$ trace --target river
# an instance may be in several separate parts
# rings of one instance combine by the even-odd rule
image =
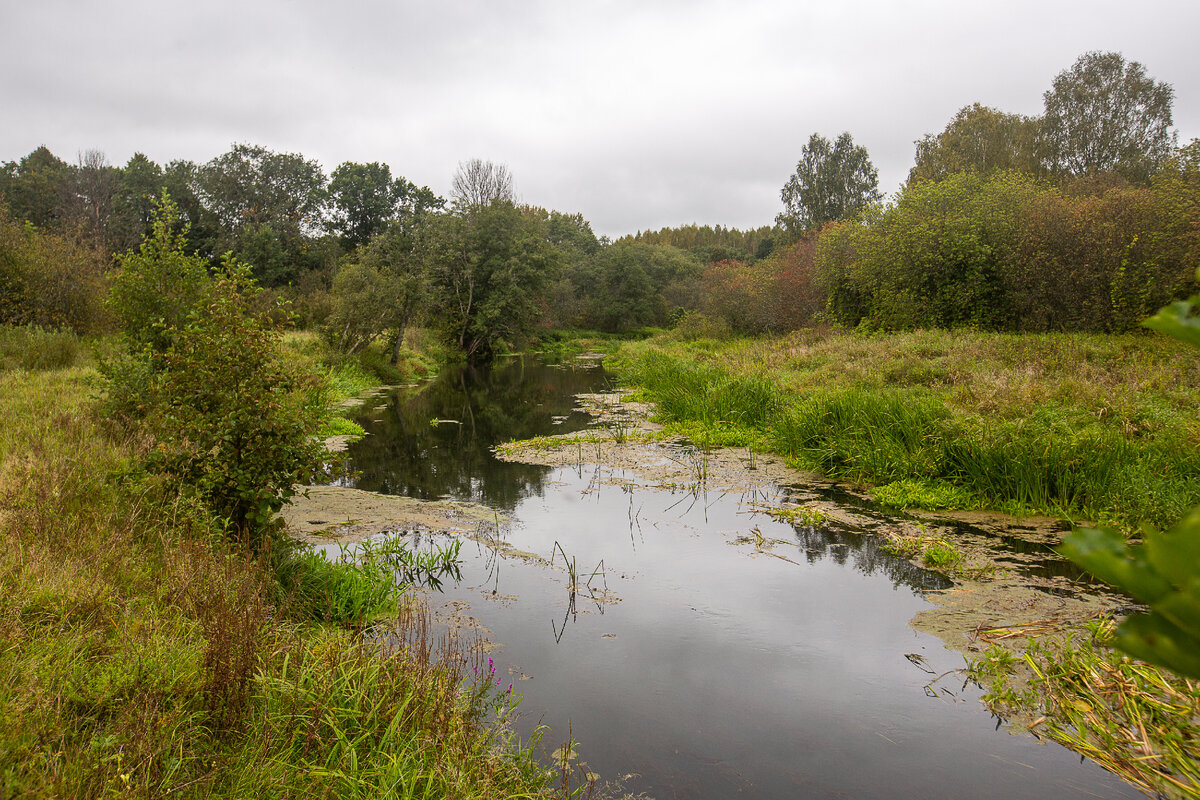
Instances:
[[[549,366],[526,356],[482,370],[451,369],[421,391],[399,390],[365,407],[358,420],[370,434],[349,449],[355,486],[368,491],[484,503],[504,514],[501,534],[510,547],[544,558],[503,558],[473,540],[463,544],[462,580],[430,595],[430,604],[467,613],[486,629],[500,673],[522,696],[516,728],[527,737],[542,725],[547,752],[572,734],[590,770],[654,798],[1015,798],[1129,798],[1142,796],[1117,778],[1060,746],[1010,733],[979,701],[980,690],[963,676],[964,656],[908,624],[949,581],[880,550],[876,537],[839,523],[787,524],[760,511],[766,506],[812,495],[812,487],[772,485],[737,491],[712,491],[701,482],[665,488],[618,466],[590,463],[583,446],[575,465],[552,467],[498,460],[491,448],[504,441],[583,430],[595,419],[577,409],[576,395],[611,389],[612,379],[595,360]],[[695,450],[677,444],[664,458],[696,458]],[[437,534],[420,534],[424,544],[441,540]],[[575,564],[574,584],[563,562]]]

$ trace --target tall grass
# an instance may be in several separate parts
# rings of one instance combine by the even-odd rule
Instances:
[[[921,396],[905,396],[893,391],[874,392],[850,389],[821,392],[793,400],[773,421],[771,438],[777,450],[806,467],[833,477],[885,483],[906,478],[935,476],[939,471],[939,458],[948,430],[946,422],[949,415],[941,404]]]
[[[0,326],[0,371],[13,369],[36,370],[61,369],[74,365],[81,351],[79,336],[69,331],[53,331],[31,326]]]
[[[276,592],[272,561],[235,550],[202,508],[165,491],[130,467],[146,445],[134,438],[113,438],[89,407],[86,369],[0,372],[6,419],[0,433],[0,666],[0,796],[71,798],[104,796],[189,797],[531,797],[546,787],[548,776],[490,720],[511,702],[505,692],[477,686],[470,668],[483,657],[470,642],[436,639],[419,613],[398,617],[388,638],[307,622]]]
[[[715,432],[709,441],[721,442],[722,425],[742,426],[760,444],[786,456],[796,466],[835,478],[884,487],[883,495],[934,508],[952,498],[955,505],[1088,518],[1133,527],[1145,522],[1166,527],[1200,498],[1200,358],[1148,336],[1010,336],[933,332],[869,337],[804,331],[788,338],[680,343],[662,339],[624,346],[613,363],[622,377],[657,402],[661,416],[697,438],[696,429]],[[903,481],[904,491],[887,490]]]
[[[646,358],[633,365],[631,380],[654,396],[663,414],[671,419],[679,421],[696,421],[709,425],[725,423],[760,429],[776,414],[780,401],[779,391],[769,379],[755,375],[732,375],[720,368],[679,359],[661,358]]]

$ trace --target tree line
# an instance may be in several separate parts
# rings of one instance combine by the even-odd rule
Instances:
[[[226,253],[246,265],[268,296],[290,300],[299,323],[321,330],[334,348],[354,354],[382,339],[396,359],[407,331],[417,324],[433,328],[471,360],[482,361],[555,328],[584,328],[616,332],[681,324],[697,332],[780,332],[822,321],[886,329],[965,325],[1004,330],[1127,330],[1165,301],[1189,294],[1200,253],[1200,144],[1178,147],[1170,127],[1173,90],[1116,53],[1087,53],[1052,81],[1042,117],[1030,118],[970,104],[939,132],[919,139],[909,180],[893,198],[883,203],[869,153],[846,132],[833,140],[814,132],[781,191],[782,210],[773,225],[750,230],[694,225],[635,233],[613,241],[595,235],[584,216],[517,202],[513,175],[504,165],[478,159],[459,163],[449,200],[392,172],[388,164],[345,162],[326,176],[316,160],[243,143],[201,165],[179,159],[161,167],[139,152],[120,168],[90,150],[70,165],[42,147],[0,169],[0,322],[95,330],[107,324],[100,296],[121,265],[112,255],[131,251],[152,231],[155,209],[167,195],[187,233],[187,248],[217,272]]]
[[[1148,76],[1144,66],[1115,53],[1090,52],[1058,75],[1043,96],[1044,112],[1039,118],[1012,114],[975,103],[962,108],[939,134],[928,134],[916,142],[915,163],[904,186],[888,203],[880,203],[876,172],[865,151],[845,132],[833,143],[814,133],[781,196],[785,207],[776,222],[793,244],[789,256],[804,274],[802,285],[821,299],[815,317],[846,326],[885,330],[964,326],[1007,331],[1127,331],[1167,302],[1193,293],[1200,256],[1200,139],[1180,148],[1172,128],[1173,87]],[[776,286],[762,290],[766,302]]]

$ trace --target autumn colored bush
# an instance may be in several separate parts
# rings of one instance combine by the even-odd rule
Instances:
[[[46,329],[68,329],[78,333],[94,333],[104,329],[106,322],[103,298],[107,288],[105,279],[106,255],[83,239],[42,231],[32,225],[19,222],[0,203],[0,325],[33,325]]]

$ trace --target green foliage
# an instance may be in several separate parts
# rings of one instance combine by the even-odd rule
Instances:
[[[56,156],[43,144],[17,162],[6,162],[0,170],[0,192],[14,217],[20,221],[27,221],[39,228],[48,229],[57,227],[66,217],[71,184],[70,166]]]
[[[152,235],[152,225],[156,200],[165,186],[163,168],[138,151],[129,160],[119,174],[117,190],[113,199],[113,214],[106,227],[106,238],[109,245],[116,253],[133,249],[147,236]]]
[[[335,275],[330,293],[331,301],[330,313],[322,327],[322,332],[329,344],[339,352],[353,356],[366,349],[393,323],[397,307],[402,300],[400,283],[386,272],[371,264],[350,262],[343,265]]]
[[[34,370],[60,369],[74,365],[80,352],[80,342],[76,335],[68,331],[49,331],[33,326],[0,326],[0,371],[13,369]]]
[[[776,217],[776,223],[794,235],[816,228],[827,223],[856,216],[866,207],[880,199],[877,170],[871,163],[866,148],[854,144],[850,133],[844,132],[832,143],[815,132],[803,149],[795,171],[780,192],[785,209]]]
[[[282,593],[290,613],[302,619],[310,619],[350,627],[363,627],[381,615],[395,610],[400,589],[396,584],[393,575],[376,562],[355,563],[342,559],[331,561],[318,551],[308,550],[289,557],[276,571]]]
[[[177,207],[165,193],[160,200],[151,227],[151,232],[136,251],[131,251],[117,257],[119,269],[113,280],[109,296],[109,305],[119,327],[129,343],[131,352],[149,351],[152,355],[162,355],[172,344],[174,335],[185,326],[186,321],[210,286],[209,273],[205,259],[186,253],[189,226],[181,223]]]
[[[331,208],[329,228],[339,235],[344,245],[351,249],[364,245],[402,215],[416,214],[428,209],[440,208],[445,203],[427,187],[418,188],[403,177],[392,178],[389,165],[378,162],[364,163],[344,162],[335,169],[330,177],[328,192]]]
[[[1092,175],[1103,172],[1116,172],[1132,180],[1145,182],[1170,154],[1173,142],[1171,130],[1174,89],[1169,84],[1152,80],[1139,62],[1126,62],[1121,54],[1114,52],[1089,52],[1079,57],[1072,67],[1056,76],[1051,89],[1044,94],[1044,111],[1040,130],[1043,155],[1050,170],[1062,175]]]
[[[418,232],[427,218],[422,211],[390,225],[343,261],[334,279],[330,294],[331,308],[323,330],[328,341],[340,352],[350,354],[362,353],[377,337],[386,335],[391,341],[391,363],[397,366],[406,330],[430,300],[430,279],[418,248]]]
[[[292,278],[307,262],[308,233],[319,221],[325,199],[326,178],[319,164],[296,153],[277,153],[261,146],[234,144],[228,152],[213,159],[195,171],[193,183],[206,215],[210,215],[216,224],[218,253],[232,251],[243,260],[254,258],[255,277],[265,285],[279,285]]]
[[[333,417],[325,422],[317,435],[323,439],[339,436],[347,436],[359,439],[365,436],[365,429],[357,423],[344,417]]]
[[[1129,654],[1194,679],[1200,678],[1200,577],[1194,568],[1200,561],[1200,508],[1192,512],[1171,530],[1164,533],[1149,528],[1144,531],[1144,544],[1131,547],[1121,535],[1111,530],[1080,528],[1064,539],[1061,552],[1098,577],[1150,606],[1149,613],[1131,616],[1116,631],[1115,644]]]
[[[487,206],[474,206],[464,215],[439,215],[431,217],[423,228],[420,249],[432,286],[436,318],[448,337],[470,361],[488,361],[505,346],[518,347],[530,342],[549,311],[542,295],[559,267],[558,253],[547,240],[546,220],[534,210],[521,208],[499,199]]]
[[[292,616],[355,628],[367,626],[380,617],[395,610],[405,591],[413,585],[440,585],[440,576],[459,573],[461,562],[458,556],[460,544],[457,540],[447,547],[434,547],[425,551],[414,551],[397,535],[379,541],[367,540],[352,546],[339,545],[338,557],[331,560],[319,551],[306,548],[290,553],[276,569],[282,599]]]
[[[907,478],[931,477],[938,474],[942,449],[946,440],[948,411],[943,404],[930,397],[910,392],[852,390],[823,391],[799,398],[788,404],[772,426],[771,434],[775,449],[805,466],[831,476],[886,483]]]
[[[967,509],[976,507],[979,502],[977,498],[959,486],[942,481],[931,481],[908,478],[878,486],[871,491],[876,502],[883,507],[903,509],[914,508],[941,509]]]
[[[894,204],[860,222],[843,222],[823,232],[817,247],[814,278],[827,294],[829,315],[842,325],[897,330],[928,326],[1034,331],[1051,330],[1124,330],[1190,287],[1194,246],[1181,236],[1195,218],[1195,186],[1183,177],[1149,190],[1118,186],[1096,194],[1074,195],[1017,173],[997,172],[987,176],[965,171],[938,181],[921,181],[904,188]]]
[[[603,248],[585,263],[570,262],[565,266],[575,294],[584,299],[578,315],[579,324],[609,332],[625,332],[648,326],[666,324],[670,311],[681,305],[695,306],[695,299],[689,297],[699,286],[701,267],[694,257],[675,247],[625,239]]]
[[[181,327],[171,329],[172,345],[153,357],[154,378],[149,389],[150,409],[145,423],[158,442],[150,466],[173,477],[180,485],[195,490],[234,531],[256,543],[273,529],[276,512],[322,461],[322,448],[314,437],[325,411],[322,385],[314,375],[297,373],[281,356],[277,345],[281,331],[268,312],[256,309],[254,301],[258,291],[248,267],[227,256],[221,270]]]
[[[678,334],[624,347],[609,363],[658,405],[664,420],[683,427],[696,442],[710,432],[715,441],[768,446],[798,467],[839,479],[878,485],[880,499],[897,506],[995,508],[1015,513],[1046,512],[1073,518],[1112,520],[1128,527],[1144,520],[1168,526],[1200,498],[1200,455],[1184,444],[1196,407],[1197,361],[1144,337],[1014,336],[935,332],[870,337],[805,331],[774,340],[696,339],[681,345]],[[919,376],[914,366],[893,373],[896,364],[925,365]],[[1179,377],[1184,388],[1168,388]]]
[[[69,329],[79,333],[93,333],[103,329],[106,321],[102,301],[106,286],[104,277],[105,257],[91,246],[72,237],[40,230],[28,223],[20,223],[0,204],[0,325],[34,325],[49,329]]]
[[[646,359],[630,365],[629,379],[652,394],[658,403],[659,411],[669,421],[698,421],[706,425],[731,424],[746,428],[761,428],[775,413],[779,405],[779,394],[769,378],[754,376],[732,376],[718,368],[672,359]]]
[[[1062,552],[1098,577],[1150,606],[1149,614],[1131,616],[1117,629],[1115,641],[1118,647],[1136,657],[1170,669],[1183,676],[1200,680],[1200,571],[1200,507],[1196,507],[1166,533],[1147,527],[1143,529],[1144,544],[1131,546],[1115,531],[1098,529],[1079,529],[1063,540]],[[1200,348],[1200,316],[1193,314],[1193,308],[1200,300],[1198,296],[1165,308],[1145,325]]]
[[[549,780],[533,754],[496,723],[519,698],[477,677],[487,670],[485,654],[470,642],[434,634],[429,620],[407,606],[390,620],[388,646],[376,646],[361,632],[306,621],[271,584],[270,559],[249,559],[215,530],[203,510],[154,482],[116,480],[136,454],[134,441],[107,436],[90,406],[87,370],[44,372],[0,371],[0,391],[6,415],[0,433],[4,512],[0,517],[0,619],[0,731],[0,782],[6,795],[33,798],[86,797],[258,798],[333,797],[454,797],[466,800],[541,796]]]
[[[949,573],[959,572],[965,566],[966,558],[953,544],[945,539],[937,537],[896,534],[885,534],[883,540],[880,544],[881,549],[898,557],[918,560],[927,567]]]
[[[202,258],[185,255],[185,230],[177,230],[177,208],[165,198],[153,223],[152,234],[138,251],[120,258],[121,270],[114,281],[110,304],[123,327],[127,351],[103,366],[109,411],[140,418],[157,443],[149,458],[149,467],[170,477],[183,490],[197,494],[232,531],[258,547],[275,527],[275,514],[322,459],[321,447],[314,437],[325,411],[323,383],[284,358],[279,348],[280,324],[259,300],[260,291],[246,266],[227,256],[219,272],[211,278]]]
[[[960,172],[973,171],[982,175],[997,171],[1033,172],[1037,169],[1036,148],[1038,121],[1022,115],[1006,113],[975,103],[960,110],[941,133],[935,136],[928,134],[916,142],[916,163],[909,173],[909,183],[925,180],[941,180]]]
[[[615,242],[632,241],[653,245],[674,247],[686,251],[705,262],[733,259],[749,261],[765,257],[772,251],[777,230],[771,226],[762,226],[755,229],[741,230],[720,225],[713,226],[692,224],[656,230],[639,231],[635,234],[620,237]]]

